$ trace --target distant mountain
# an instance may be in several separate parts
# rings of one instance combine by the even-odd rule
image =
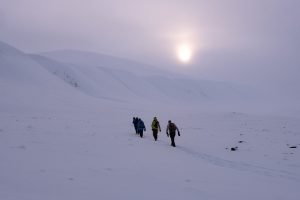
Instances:
[[[244,100],[252,96],[253,92],[248,88],[230,83],[205,80],[194,80],[187,76],[163,70],[153,66],[125,59],[91,52],[87,52],[75,50],[63,50],[59,51],[45,52],[40,55],[62,62],[76,65],[82,68],[99,69],[103,70],[108,76],[113,76],[113,78],[118,80],[124,86],[129,89],[131,94],[134,93],[134,96],[143,96],[151,100],[161,100],[166,98],[172,101],[176,101],[201,102],[233,100],[235,101]]]
[[[5,43],[0,42],[0,89],[1,93],[0,104],[0,111],[11,110],[18,110],[29,109],[33,110],[38,109],[46,109],[51,110],[59,108],[66,108],[73,106],[79,107],[80,104],[84,105],[83,102],[86,104],[90,104],[95,101],[59,79],[59,77],[53,75],[42,65],[30,56],[19,50]]]
[[[191,103],[196,105],[200,103],[225,103],[242,102],[248,100],[252,94],[247,88],[229,83],[211,81],[193,80],[189,77],[182,75],[170,73],[149,65],[139,63],[125,59],[88,52],[68,50],[44,53],[40,55],[26,54],[19,50],[4,43],[0,43],[0,79],[13,81],[17,82],[24,81],[39,88],[40,91],[47,92],[53,94],[67,94],[76,98],[79,93],[88,97],[93,97],[99,99],[103,99],[115,102],[143,102],[167,104],[174,103],[184,104],[186,105]],[[26,91],[25,87],[22,91]]]
[[[84,93],[91,96],[101,98],[120,101],[129,101],[136,100],[140,98],[147,99],[149,100],[162,95],[155,91],[155,88],[145,81],[143,78],[123,69],[123,70],[116,69],[112,69],[109,67],[89,66],[82,64],[77,64],[65,63],[51,59],[38,55],[31,55],[31,58],[47,69],[51,73],[75,88]]]
[[[177,75],[165,70],[160,69],[154,66],[127,59],[97,53],[77,50],[56,50],[58,51],[43,52],[38,54],[61,62],[74,64],[79,65],[90,66],[105,67],[111,69],[126,70],[138,75],[159,75],[163,74],[167,77],[169,73],[172,77],[173,76]]]
[[[0,76],[1,80],[13,80],[16,82],[29,83],[33,84],[35,81],[38,82],[42,83],[49,78],[49,74],[47,72],[44,67],[42,67],[27,55],[21,51],[5,43],[1,42],[0,43]]]

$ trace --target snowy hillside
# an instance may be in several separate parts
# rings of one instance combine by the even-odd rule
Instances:
[[[242,87],[229,84],[210,81],[197,81],[178,76],[172,77],[142,68],[140,73],[136,73],[129,67],[110,67],[111,60],[105,64],[79,62],[71,57],[66,60],[47,57],[43,55],[28,55],[4,43],[0,44],[0,200],[44,200],[121,199],[136,200],[145,199],[200,200],[229,200],[236,199],[251,200],[255,199],[272,200],[276,199],[299,200],[300,172],[300,117],[259,114],[259,108],[252,105],[253,114],[238,111],[235,105],[253,94]],[[178,125],[182,136],[176,136],[176,148],[170,147],[170,140],[165,133],[167,122],[170,118]],[[145,137],[141,138],[135,134],[131,123],[133,116],[141,117],[144,121],[147,129]],[[153,116],[157,116],[162,128],[157,141],[152,140],[151,123]],[[228,102],[234,102],[232,108]]]
[[[190,80],[192,78],[170,72],[164,71],[155,67],[119,58],[88,52],[66,50],[43,53],[42,55],[63,63],[68,63],[69,68],[80,70],[79,74],[87,73],[85,71],[89,70],[90,74],[86,77],[90,78],[94,76],[96,86],[89,85],[96,90],[100,90],[99,86],[109,86],[108,88],[112,88],[109,92],[115,91],[119,92],[122,90],[127,93],[129,99],[142,97],[143,101],[148,100],[152,101],[165,102],[199,102],[232,101],[236,102],[241,100],[246,101],[257,96],[249,88],[236,85],[229,83],[209,81]],[[108,96],[115,98],[118,96],[126,97],[126,94],[108,94]],[[93,96],[98,96],[94,94],[100,92],[95,90]],[[106,94],[102,90],[100,94]],[[42,65],[48,64],[43,61]],[[120,88],[113,88],[117,85]],[[51,71],[58,71],[54,69]]]
[[[138,75],[150,75],[148,74],[157,75],[163,74],[167,77],[170,72],[158,68],[154,66],[149,65],[126,59],[107,55],[91,52],[82,51],[76,50],[58,50],[56,51],[46,52],[40,53],[40,55],[62,62],[85,66],[94,66],[107,67],[110,69],[125,70],[130,71]],[[172,73],[169,75],[173,76],[176,74]]]
[[[0,59],[0,86],[1,94],[0,103],[1,105],[0,110],[4,111],[7,110],[17,110],[22,109],[31,110],[48,109],[55,110],[68,109],[76,107],[84,107],[88,104],[94,105],[99,104],[99,100],[94,99],[89,97],[60,79],[49,72],[46,68],[24,53],[4,43],[0,43],[1,50]],[[106,106],[106,103],[110,104],[110,101],[102,101],[100,105]]]
[[[84,93],[95,97],[108,99],[112,100],[121,101],[129,100],[137,98],[154,99],[150,97],[154,94],[155,95],[159,95],[155,89],[145,82],[143,78],[124,70],[111,69],[103,67],[96,66],[92,66],[78,65],[66,63],[58,62],[42,56],[32,55],[31,57],[53,74],[57,76],[74,87],[80,91]]]

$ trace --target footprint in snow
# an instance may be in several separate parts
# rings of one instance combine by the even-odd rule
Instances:
[[[108,167],[109,168],[104,168],[104,170],[109,171],[113,171],[113,169]]]
[[[21,150],[26,150],[26,146],[24,145],[20,145],[15,148],[17,148]]]
[[[30,130],[34,127],[32,125],[28,125],[26,128],[29,130]]]
[[[193,182],[189,179],[186,179],[185,182],[188,183]]]

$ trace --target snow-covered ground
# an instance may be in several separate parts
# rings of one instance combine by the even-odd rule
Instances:
[[[259,199],[270,200],[277,199],[298,200],[300,196],[300,117],[296,115],[276,114],[263,114],[251,108],[251,112],[240,111],[225,103],[219,105],[226,90],[225,100],[248,98],[248,94],[235,93],[229,87],[212,82],[206,82],[197,86],[200,82],[177,78],[182,81],[181,89],[178,84],[174,90],[172,78],[153,73],[147,77],[122,69],[111,70],[108,66],[89,66],[85,68],[80,63],[76,64],[48,58],[25,54],[1,42],[0,45],[0,200],[36,200],[129,199],[133,200],[138,199],[244,199]],[[177,148],[171,147],[169,139],[165,133],[166,123],[169,119],[173,120],[181,130],[181,137],[176,137]],[[134,116],[142,117],[147,129],[144,139],[135,135],[131,121]],[[158,141],[154,142],[150,128],[151,121],[154,116],[158,117],[162,127]],[[178,99],[176,95],[184,96],[186,92],[192,94]],[[140,84],[133,87],[137,79]],[[223,90],[214,89],[222,86]],[[196,95],[196,101],[191,100]],[[237,147],[236,151],[230,150]]]

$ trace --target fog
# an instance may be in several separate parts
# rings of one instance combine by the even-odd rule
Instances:
[[[177,71],[181,73],[190,74],[197,78],[237,82],[258,86],[294,99],[300,93],[298,77],[300,73],[300,27],[299,23],[300,17],[300,2],[296,0],[226,0],[213,0],[209,1],[199,0],[142,0],[112,0],[108,1],[88,0],[25,0],[0,0],[0,40],[15,46],[26,52],[33,53],[62,49],[75,49],[91,51],[130,59]],[[192,46],[193,52],[192,60],[185,64],[180,63],[176,57],[175,48],[180,42],[187,42]]]

